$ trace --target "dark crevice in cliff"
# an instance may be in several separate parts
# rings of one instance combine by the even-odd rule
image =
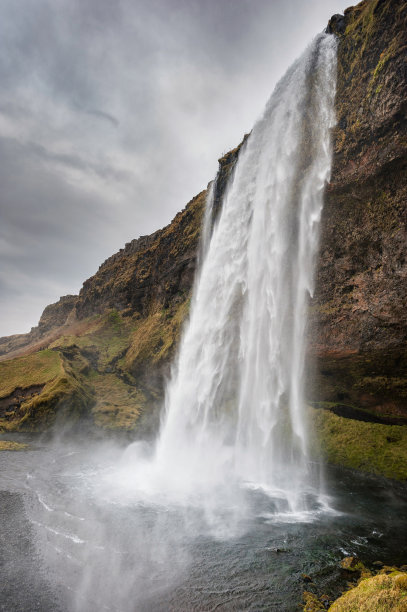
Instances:
[[[384,416],[380,416],[370,412],[344,404],[326,404],[319,402],[311,402],[311,405],[318,408],[322,408],[331,412],[343,418],[350,419],[363,422],[383,424],[386,425],[407,425],[407,415],[405,418],[401,417]]]

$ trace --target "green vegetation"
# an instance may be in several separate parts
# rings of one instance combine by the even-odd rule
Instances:
[[[19,430],[32,430],[39,429],[53,425],[57,417],[64,422],[68,421],[73,423],[81,417],[87,414],[89,407],[93,402],[92,390],[85,378],[80,372],[85,362],[77,355],[73,355],[71,363],[64,362],[64,371],[62,375],[45,386],[41,393],[22,404],[22,409],[25,413],[19,423]]]
[[[303,591],[303,599],[305,603],[303,607],[303,612],[317,612],[321,611],[326,610],[326,608],[320,599],[313,593],[308,591]]]
[[[132,335],[129,349],[123,361],[123,365],[131,371],[144,367],[146,363],[156,365],[165,361],[172,355],[180,337],[182,326],[187,316],[189,309],[189,299],[184,296],[184,301],[171,308],[157,311],[153,313],[141,321]]]
[[[391,478],[401,480],[407,480],[407,426],[386,425],[359,421],[334,415],[329,409],[317,408],[311,408],[310,411],[314,432],[313,448],[315,453],[319,447],[326,462]]]
[[[318,597],[314,592],[304,591],[303,596],[303,612],[316,612],[326,609],[330,602],[329,612],[394,612],[407,612],[407,575],[404,565],[400,568],[389,566],[383,566],[379,563],[381,569],[367,568],[361,560],[356,557],[347,557],[342,560],[340,565],[347,580],[347,590],[332,603],[332,598],[324,594]]]
[[[66,336],[62,336],[52,343],[50,346],[55,349],[62,349],[66,347],[76,346],[83,352],[98,369],[104,370],[116,358],[121,354],[125,352],[129,344],[129,336],[132,329],[136,326],[133,319],[124,319],[117,310],[111,310],[102,315],[91,318],[88,323],[87,329],[83,332]]]
[[[383,104],[382,95],[385,98],[388,87],[384,86],[392,75],[399,56],[406,52],[406,47],[402,22],[403,4],[397,2],[394,7],[391,1],[366,0],[355,6],[345,10],[346,30],[340,37],[340,44],[338,54],[338,90],[343,94],[337,100],[337,114],[338,124],[335,130],[335,153],[342,153],[349,162],[356,162],[354,147],[359,145],[366,133],[370,120],[371,114],[375,114],[376,104]],[[400,22],[399,28],[392,27],[395,22]]]
[[[389,575],[381,574],[360,581],[358,585],[347,592],[334,602],[329,608],[329,612],[406,612],[407,608],[407,573],[396,571]]]
[[[379,0],[372,0],[363,2],[352,8],[344,36],[351,38],[354,46],[353,57],[350,66],[350,72],[353,72],[369,44],[376,25],[376,21],[374,15]]]
[[[131,430],[135,428],[139,416],[145,405],[146,401],[144,394],[136,388],[125,383],[113,373],[101,374],[94,372],[92,378],[95,394],[95,404],[92,409],[92,414],[95,425],[101,428],[115,430]]]
[[[6,361],[0,362],[0,399],[9,395],[18,387],[24,389],[34,385],[39,385],[47,383],[62,374],[63,370],[61,358],[57,352],[47,349],[22,357],[13,359]]]
[[[0,451],[17,451],[26,450],[30,447],[27,444],[10,441],[2,440],[0,442]]]
[[[1,389],[0,431],[33,430],[49,426],[55,422],[57,414],[63,418],[77,418],[85,413],[91,401],[91,392],[81,372],[86,365],[82,358],[73,351],[70,362],[57,351],[48,349],[0,363]]]

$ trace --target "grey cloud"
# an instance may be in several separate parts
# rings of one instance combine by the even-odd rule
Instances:
[[[71,168],[86,173],[92,173],[106,179],[118,182],[127,182],[131,180],[132,176],[129,172],[115,168],[111,166],[93,161],[79,155],[69,154],[60,154],[47,150],[44,146],[29,141],[25,146],[27,154],[52,164],[57,164]]]
[[[84,279],[95,271],[100,263],[127,241],[165,225],[215,175],[219,155],[236,145],[258,117],[278,78],[317,32],[323,29],[331,15],[347,7],[344,0],[186,0],[3,0],[0,24],[0,310],[0,335],[28,330],[43,300],[43,308],[62,294],[78,290]]]
[[[112,115],[103,111],[95,109],[91,109],[87,110],[83,111],[88,114],[96,117],[100,119],[105,120],[112,124],[113,126],[118,127],[119,125],[119,120],[115,117]]]

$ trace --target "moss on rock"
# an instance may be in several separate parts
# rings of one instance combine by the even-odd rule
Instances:
[[[407,426],[386,425],[377,423],[364,422],[338,416],[328,409],[318,408],[310,408],[310,416],[313,427],[313,450],[316,454],[320,450],[324,459],[329,463],[342,466],[399,480],[407,480]]]
[[[358,585],[344,594],[331,605],[328,611],[332,612],[407,612],[407,573],[397,571],[389,575],[381,574],[360,581]]]
[[[23,443],[13,442],[15,441],[0,440],[0,451],[19,451],[26,450],[30,447],[27,444]]]
[[[2,396],[0,400],[0,431],[30,431],[46,428],[54,424],[56,419],[74,421],[86,414],[92,401],[92,392],[90,387],[81,371],[86,364],[79,354],[74,350],[64,356],[62,352],[47,349],[27,356],[14,359],[0,363],[0,369],[3,375],[8,375],[2,387]]]
[[[95,402],[91,412],[94,423],[97,427],[104,429],[113,430],[131,431],[136,427],[140,414],[146,407],[146,398],[142,391],[134,386],[127,384],[114,373],[108,373],[102,374],[94,372],[91,379],[94,387],[95,395]]]

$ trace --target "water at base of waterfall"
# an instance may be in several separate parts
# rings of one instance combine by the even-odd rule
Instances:
[[[277,513],[272,499],[260,489],[246,488],[244,498],[246,511],[237,530],[227,523],[234,510],[226,505],[217,512],[201,506],[182,506],[161,500],[161,504],[141,499],[131,486],[129,465],[140,451],[107,443],[93,443],[88,440],[50,443],[30,438],[31,452],[0,452],[0,562],[1,570],[0,609],[9,612],[177,612],[265,610],[295,612],[306,589],[301,574],[309,574],[317,585],[319,593],[338,594],[346,588],[339,567],[340,560],[346,555],[356,555],[368,563],[378,560],[390,565],[404,563],[407,550],[407,536],[403,521],[407,511],[407,491],[405,486],[343,470],[327,471],[327,487],[334,490],[334,499],[330,500],[331,512],[316,509],[294,515]]]

